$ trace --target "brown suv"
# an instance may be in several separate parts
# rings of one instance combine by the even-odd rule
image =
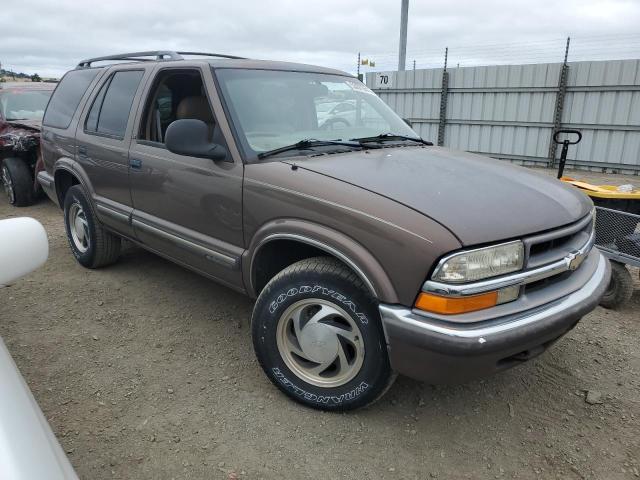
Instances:
[[[308,65],[243,59],[220,55],[171,52],[141,52],[87,60],[65,75],[54,93],[45,114],[42,141],[45,167],[37,177],[48,195],[62,207],[71,250],[81,265],[94,269],[116,261],[123,238],[257,299],[251,321],[255,352],[266,374],[285,394],[309,406],[340,411],[365,406],[380,397],[391,384],[397,372],[431,382],[458,382],[520,364],[542,352],[596,306],[610,278],[608,263],[593,247],[593,206],[586,196],[559,182],[497,160],[437,147],[423,140],[359,80],[342,72]]]

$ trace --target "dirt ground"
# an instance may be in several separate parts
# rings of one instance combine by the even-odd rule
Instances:
[[[81,479],[400,479],[409,478],[630,479],[640,477],[640,288],[629,303],[618,313],[598,308],[547,353],[532,362],[490,378],[460,386],[432,386],[401,377],[382,400],[368,409],[349,414],[328,414],[310,410],[288,400],[266,379],[254,358],[247,322],[252,308],[251,300],[135,247],[128,248],[117,265],[92,272],[77,265],[68,249],[60,211],[47,201],[18,211],[0,200],[0,218],[31,215],[43,223],[50,237],[50,259],[42,269],[0,292],[0,332]]]

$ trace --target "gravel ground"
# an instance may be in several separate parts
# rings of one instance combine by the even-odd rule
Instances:
[[[546,354],[522,366],[487,379],[460,386],[432,386],[401,377],[382,400],[368,409],[349,414],[330,414],[309,410],[284,398],[266,379],[254,358],[247,323],[252,307],[251,300],[135,247],[128,248],[117,265],[92,272],[74,262],[67,245],[60,211],[47,201],[18,211],[0,201],[0,218],[30,215],[45,225],[51,244],[50,260],[42,269],[0,292],[0,332],[81,479],[228,479],[498,478],[627,479],[640,477],[640,288],[622,310],[615,312],[598,308]]]

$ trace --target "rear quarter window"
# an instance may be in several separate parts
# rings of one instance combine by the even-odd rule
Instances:
[[[69,127],[72,118],[83,96],[91,82],[96,77],[100,70],[98,69],[88,69],[86,70],[74,70],[67,73],[62,79],[55,90],[50,100],[44,115],[43,124],[52,127],[65,129]]]

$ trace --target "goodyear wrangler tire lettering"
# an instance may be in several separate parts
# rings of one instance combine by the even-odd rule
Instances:
[[[272,302],[269,307],[270,312],[273,313],[277,308],[281,304],[289,298],[292,298],[298,294],[322,292],[322,294],[330,296],[334,299],[341,303],[357,316],[357,317],[363,324],[367,324],[368,322],[366,315],[360,312],[357,312],[355,303],[343,295],[327,288],[317,285],[313,287],[307,286],[294,287],[290,289],[284,294],[279,295],[276,301]]]
[[[318,257],[298,262],[288,267],[273,278],[261,292],[252,314],[252,332],[254,347],[261,366],[273,383],[292,399],[313,408],[328,410],[349,410],[365,406],[373,402],[383,394],[395,378],[390,366],[376,302],[358,277],[342,263],[332,258]]]
[[[288,379],[284,375],[278,368],[274,368],[273,372],[276,377],[286,388],[290,388],[294,394],[303,397],[307,400],[315,401],[324,404],[332,403],[337,405],[341,404],[343,400],[351,400],[356,398],[366,390],[370,386],[366,383],[362,382],[351,391],[338,396],[316,395],[318,394],[311,393],[299,387]]]

